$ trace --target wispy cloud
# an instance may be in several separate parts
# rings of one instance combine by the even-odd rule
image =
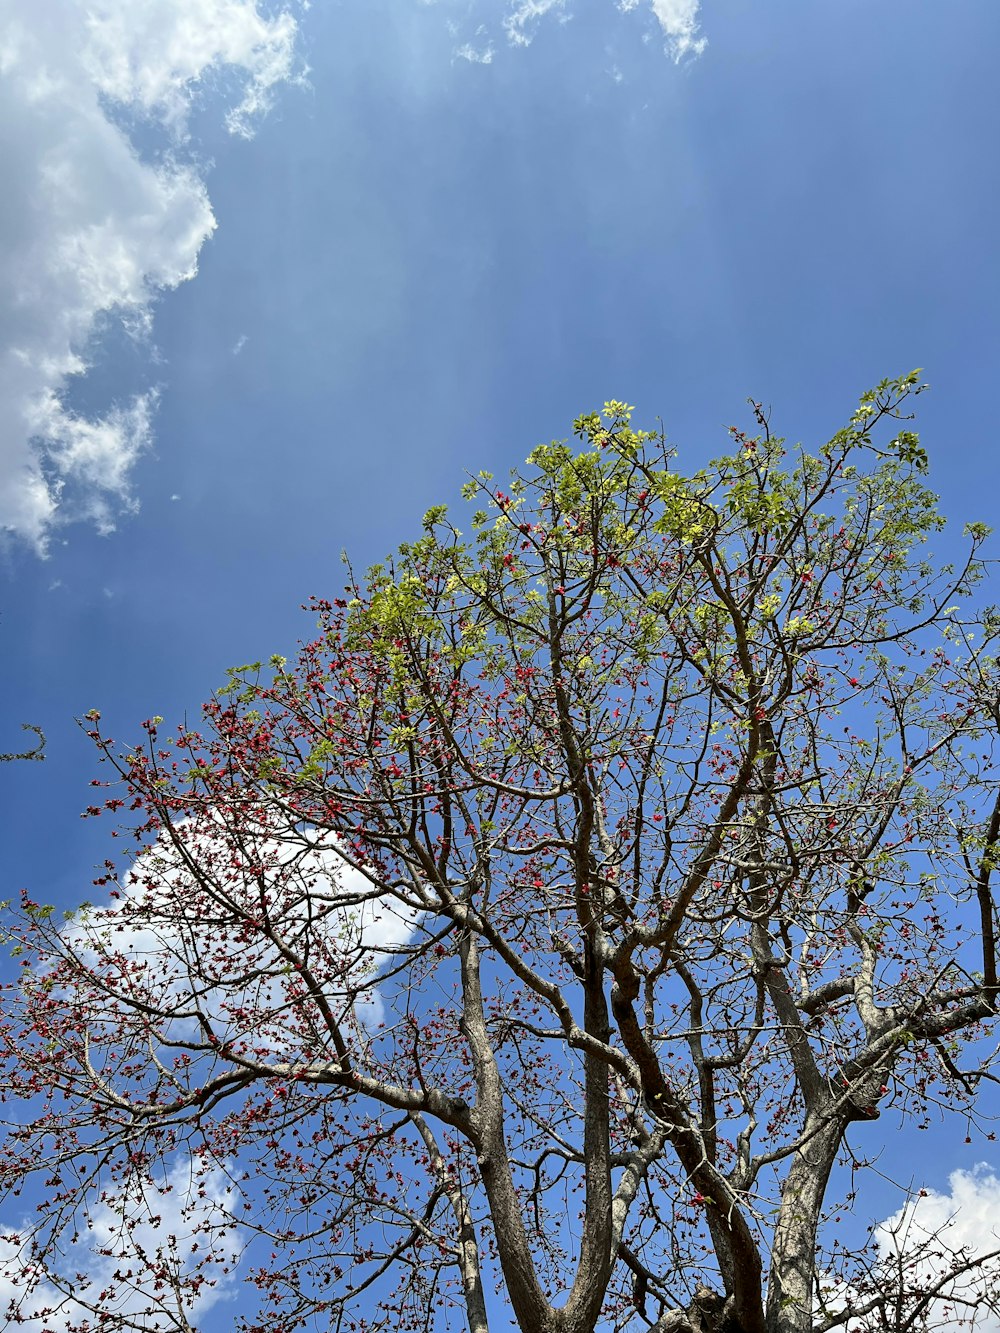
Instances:
[[[476,45],[469,41],[456,49],[455,55],[457,60],[467,60],[474,65],[488,65],[493,63],[493,43],[487,39],[487,27],[481,23],[476,30]]]
[[[643,7],[646,13],[654,16],[664,37],[667,55],[677,64],[700,56],[707,47],[707,39],[699,34],[700,0],[648,0],[648,5],[643,6],[643,0],[613,0],[615,7],[623,14],[629,14]],[[566,23],[574,16],[570,0],[509,0],[509,11],[502,21],[502,27],[509,43],[516,47],[529,46],[534,37],[540,21],[549,15],[557,15],[560,22]],[[493,60],[494,46],[467,42],[455,51],[456,56],[486,64]],[[448,20],[449,28],[456,33],[459,26],[453,20]],[[481,26],[477,36],[485,32],[486,28]]]
[[[667,51],[675,63],[701,55],[707,46],[707,39],[698,35],[699,26],[698,19],[700,0],[651,0],[651,6],[666,39]],[[634,8],[625,0],[622,8]]]
[[[44,552],[54,524],[85,517],[109,532],[121,507],[130,505],[129,477],[132,463],[150,439],[157,392],[153,388],[94,416],[75,412],[66,394],[99,356],[100,335],[108,320],[120,320],[135,335],[147,333],[156,296],[195,276],[200,248],[216,226],[204,181],[184,154],[188,115],[199,90],[223,68],[236,73],[239,90],[225,117],[232,133],[246,136],[282,81],[295,77],[295,21],[287,9],[265,18],[253,0],[50,0],[11,0],[0,22],[0,115],[7,130],[0,151],[0,170],[8,186],[0,220],[0,277],[8,297],[0,312],[0,527]],[[125,124],[155,124],[166,130],[171,146],[155,160],[142,160]]]
[[[503,27],[510,41],[515,45],[529,45],[534,34],[534,26],[540,18],[554,10],[564,10],[564,0],[514,0],[511,12],[503,19]]]

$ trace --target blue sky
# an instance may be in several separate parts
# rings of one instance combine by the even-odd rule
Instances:
[[[771,405],[778,432],[810,442],[829,436],[873,381],[922,365],[934,391],[921,398],[920,427],[946,514],[1000,525],[994,418],[1000,278],[997,250],[1000,9],[995,0],[702,0],[323,0],[286,6],[243,0],[0,0],[0,164],[0,272],[0,660],[4,706],[0,750],[19,746],[21,720],[43,725],[50,740],[45,764],[0,766],[4,897],[28,885],[36,898],[70,904],[86,896],[107,833],[79,819],[96,765],[73,720],[96,705],[123,741],[146,715],[192,716],[232,664],[287,650],[311,627],[298,604],[339,588],[343,548],[361,568],[413,534],[430,503],[456,500],[464,469],[505,469],[608,397],[627,397],[644,421],[660,415],[686,466],[697,467],[724,447],[726,425],[746,422],[749,394]],[[949,1171],[973,1165],[960,1144],[941,1139],[926,1184],[947,1191]]]

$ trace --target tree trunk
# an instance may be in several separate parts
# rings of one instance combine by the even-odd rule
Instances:
[[[812,1327],[815,1254],[819,1218],[830,1173],[840,1145],[844,1128],[841,1116],[831,1117],[829,1111],[807,1117],[803,1139],[782,1189],[782,1199],[772,1250],[766,1313],[767,1333],[809,1333]]]

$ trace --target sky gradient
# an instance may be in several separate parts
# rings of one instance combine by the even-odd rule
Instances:
[[[35,898],[69,906],[91,895],[92,866],[107,854],[107,829],[80,819],[97,765],[74,720],[95,706],[124,743],[144,717],[193,718],[231,665],[289,650],[312,629],[299,604],[340,590],[343,549],[360,569],[414,535],[429,504],[457,501],[465,469],[503,471],[609,397],[627,398],[640,425],[660,417],[687,470],[724,451],[728,424],[748,425],[748,395],[770,405],[774,430],[813,445],[831,436],[873,382],[921,365],[930,384],[918,421],[936,489],[956,535],[968,519],[1000,526],[994,410],[1000,281],[997,247],[1000,9],[995,0],[915,5],[908,0],[400,0],[317,0],[311,5],[229,0],[0,0],[0,500],[1,750],[21,747],[21,721],[46,729],[46,763],[0,766],[4,898],[28,886]],[[942,1197],[966,1188],[966,1216],[1000,1205],[1000,1154],[938,1136],[921,1182]]]

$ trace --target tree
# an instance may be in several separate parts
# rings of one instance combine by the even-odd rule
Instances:
[[[969,556],[954,570],[925,550],[943,522],[923,478],[928,461],[902,410],[921,386],[916,372],[866,393],[848,425],[813,454],[775,438],[758,403],[755,436],[732,429],[732,452],[690,477],[676,470],[662,432],[634,430],[622,402],[577,419],[582,448],[541,445],[503,489],[483,472],[465,488],[477,508],[465,538],[439,506],[425,516],[422,536],[316,609],[320,628],[295,661],[241,666],[208,705],[201,733],[148,720],[145,742],[120,754],[92,713],[88,730],[117,776],[93,813],[133,811],[134,861],[120,877],[111,861],[96,882],[111,901],[64,922],[27,899],[8,922],[22,974],[4,997],[5,1099],[13,1109],[0,1177],[13,1194],[44,1173],[44,1193],[15,1245],[22,1314],[36,1282],[75,1327],[94,1309],[107,1327],[148,1327],[146,1307],[189,1329],[194,1302],[246,1246],[241,1271],[259,1294],[252,1330],[518,1327],[527,1333],[653,1328],[658,1333],[821,1333],[840,1328],[902,1332],[997,1309],[996,1256],[949,1247],[945,1226],[929,1240],[904,1209],[883,1248],[841,1246],[835,1224],[890,1130],[922,1128],[940,1111],[976,1128],[998,995],[994,871],[1000,837],[998,616],[974,604],[986,528],[968,527]],[[76,1276],[71,1246],[101,1210],[102,1290]],[[189,1172],[184,1243],[149,1224],[176,1184],[179,1165]]]

